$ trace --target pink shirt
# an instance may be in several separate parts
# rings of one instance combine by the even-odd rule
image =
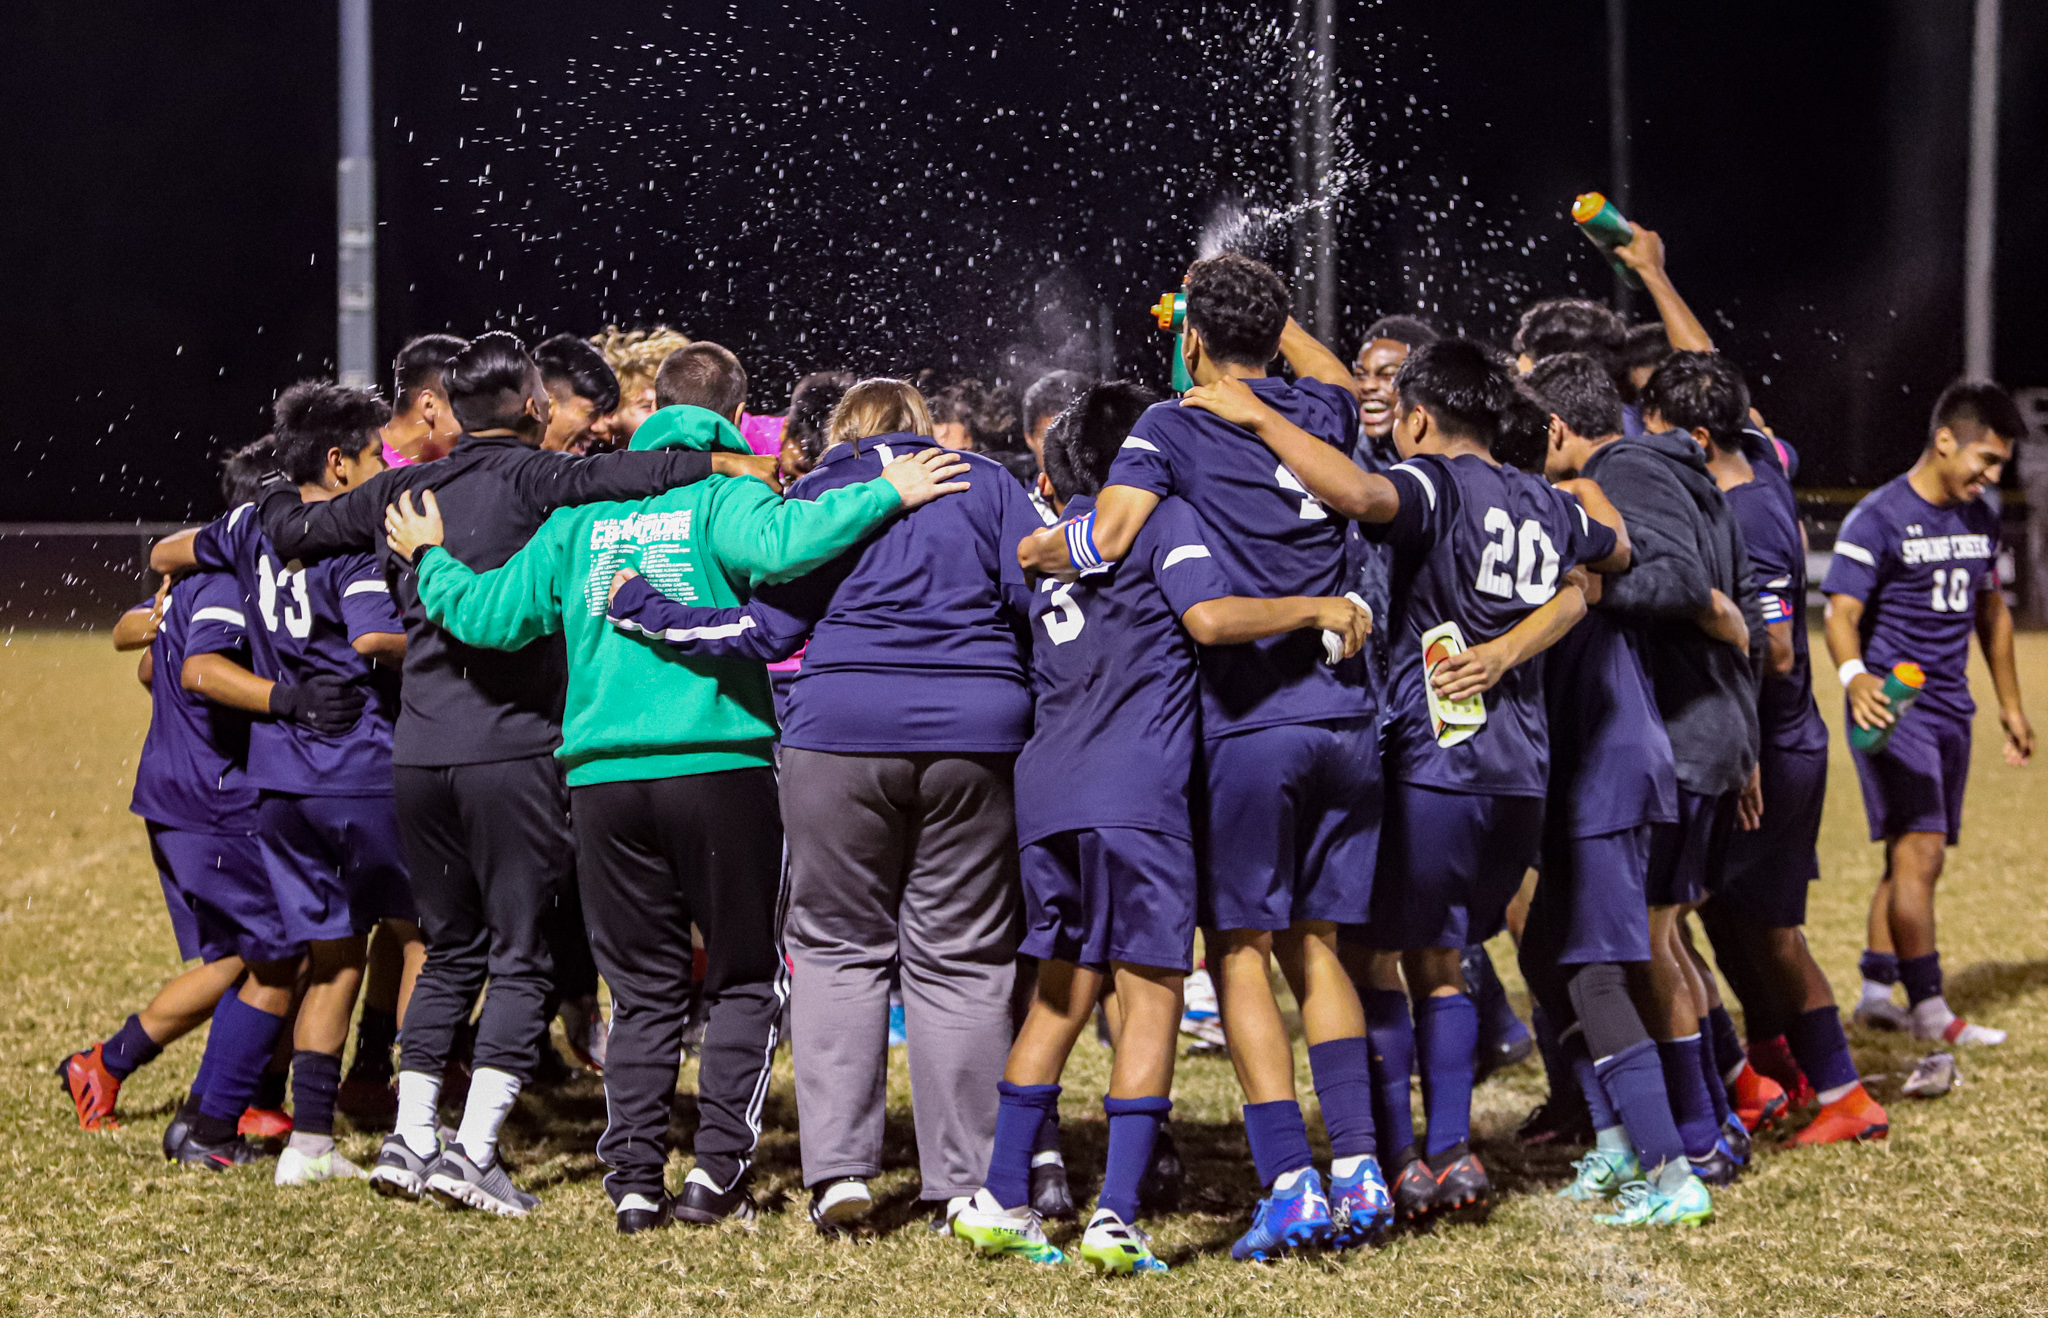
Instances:
[[[755,455],[775,455],[780,450],[785,418],[776,416],[760,416],[749,414],[744,419],[740,427],[741,434]]]
[[[415,465],[415,460],[409,457],[385,441],[382,445],[382,455],[387,467],[399,467]]]

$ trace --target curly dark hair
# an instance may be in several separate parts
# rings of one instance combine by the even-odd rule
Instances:
[[[1218,362],[1263,368],[1274,358],[1290,312],[1288,288],[1279,275],[1263,263],[1237,253],[1228,253],[1194,262],[1187,272],[1187,322],[1197,330],[1210,358]]]

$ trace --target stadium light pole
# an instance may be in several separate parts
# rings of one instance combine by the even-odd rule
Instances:
[[[1964,356],[1966,375],[1979,379],[1992,379],[1994,368],[1994,293],[2000,32],[2001,23],[2000,0],[1975,0],[1968,187],[1966,211]]]
[[[1297,211],[1293,227],[1295,314],[1317,338],[1330,342],[1336,334],[1336,231],[1335,198],[1329,194],[1329,174],[1333,158],[1335,39],[1335,0],[1295,0],[1292,25],[1296,54],[1293,83],[1294,201]]]
[[[1610,160],[1609,198],[1622,215],[1631,214],[1631,139],[1627,89],[1627,35],[1626,0],[1607,0],[1606,12],[1607,22]],[[1627,315],[1631,304],[1631,291],[1626,278],[1620,271],[1615,271],[1611,303],[1618,314]]]
[[[371,0],[339,0],[340,152],[338,167],[337,353],[338,381],[345,386],[372,387],[375,381],[375,216],[371,121]]]

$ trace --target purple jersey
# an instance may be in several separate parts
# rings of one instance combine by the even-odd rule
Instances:
[[[265,791],[310,796],[376,796],[393,792],[391,763],[392,729],[398,703],[396,674],[381,672],[351,644],[369,633],[403,633],[404,628],[374,557],[363,553],[338,555],[307,566],[279,561],[248,504],[201,529],[193,549],[200,566],[235,573],[248,623],[254,672],[273,680],[298,684],[319,673],[364,683],[369,699],[351,730],[335,738],[286,722],[257,722],[252,729],[249,766],[250,781]]]
[[[188,576],[172,586],[152,649],[151,722],[137,767],[131,811],[167,828],[214,834],[254,834],[258,792],[244,773],[250,738],[250,717],[181,688],[181,671],[186,658],[209,653],[241,653],[248,645],[241,594],[234,577],[212,572]]]
[[[1923,499],[1901,475],[1861,499],[1842,525],[1822,588],[1826,594],[1845,594],[1864,603],[1861,627],[1864,660],[1872,674],[1881,675],[1902,661],[1918,663],[1927,677],[1918,706],[1968,720],[1975,708],[1967,682],[1968,649],[1975,625],[1977,594],[1996,588],[1995,561],[1999,545],[1999,518],[1990,504],[1981,499],[1941,508]]]
[[[1438,745],[1427,707],[1421,636],[1444,622],[1457,622],[1467,647],[1496,638],[1554,596],[1565,570],[1609,556],[1616,544],[1615,532],[1588,517],[1577,499],[1535,476],[1468,454],[1450,458],[1424,454],[1395,465],[1389,474],[1400,494],[1399,512],[1386,525],[1361,525],[1366,535],[1394,547],[1393,602],[1385,759],[1388,779],[1462,793],[1543,797],[1547,792],[1548,744],[1542,664],[1522,664],[1511,670],[1484,697],[1486,721],[1475,736],[1449,748]]]
[[[1553,823],[1569,838],[1583,838],[1677,820],[1677,788],[1673,753],[1649,679],[1640,660],[1634,631],[1603,611],[1592,610],[1542,657],[1550,750],[1549,808]]]
[[[1195,648],[1178,621],[1186,609],[1233,593],[1214,559],[1201,521],[1183,501],[1169,498],[1155,509],[1124,559],[1087,574],[1071,586],[1044,580],[1031,605],[1033,679],[1037,698],[1035,731],[1016,761],[1015,790],[1019,842],[1029,844],[1055,832],[1130,827],[1189,839],[1188,791],[1197,731],[1197,676]],[[1066,516],[1083,516],[1095,501],[1081,496],[1067,505]]]
[[[1338,596],[1351,587],[1352,570],[1345,551],[1346,521],[1331,515],[1256,436],[1205,411],[1168,401],[1147,409],[1124,442],[1106,482],[1184,499],[1210,531],[1207,542],[1234,594],[1247,597]],[[1370,697],[1360,684],[1362,665],[1327,666],[1320,636],[1310,628],[1244,645],[1208,649],[1201,654],[1202,736],[1212,738],[1266,726],[1358,718],[1371,712]],[[1350,455],[1359,439],[1357,403],[1346,390],[1317,381],[1247,380],[1261,400],[1299,426]]]
[[[1746,432],[1744,436],[1755,479],[1724,492],[1739,525],[1749,556],[1764,623],[1792,622],[1793,669],[1788,675],[1764,674],[1759,700],[1760,733],[1763,744],[1779,750],[1822,750],[1827,746],[1827,732],[1812,695],[1809,639],[1805,622],[1807,575],[1795,495],[1778,463],[1789,456],[1769,437]]]

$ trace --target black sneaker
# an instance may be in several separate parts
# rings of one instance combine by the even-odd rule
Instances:
[[[258,1161],[261,1155],[238,1134],[216,1142],[205,1141],[188,1126],[175,1148],[166,1149],[167,1157],[183,1166],[218,1172],[226,1171]]]
[[[1071,1219],[1078,1215],[1064,1163],[1055,1155],[1043,1162],[1034,1161],[1030,1171],[1029,1190],[1029,1202],[1032,1209],[1044,1220]]]
[[[1714,1150],[1703,1158],[1688,1158],[1695,1174],[1706,1185],[1717,1187],[1733,1184],[1740,1172],[1740,1165],[1735,1159],[1725,1140],[1717,1140]]]
[[[1415,1224],[1426,1219],[1437,1210],[1439,1189],[1436,1176],[1419,1157],[1410,1157],[1401,1167],[1390,1188],[1396,1223]]]
[[[1179,1211],[1185,1180],[1185,1169],[1170,1131],[1162,1127],[1158,1134],[1151,1161],[1139,1183],[1138,1196],[1141,1209],[1152,1215],[1169,1214]]]
[[[636,1194],[628,1194],[616,1208],[617,1229],[620,1234],[634,1234],[667,1226],[672,1219],[673,1202],[665,1195],[655,1200]]]
[[[1435,1207],[1437,1211],[1482,1215],[1490,1209],[1492,1202],[1490,1179],[1478,1158],[1462,1142],[1436,1156],[1435,1162],[1440,1165],[1430,1169],[1437,1186]]]
[[[1546,1101],[1531,1111],[1518,1128],[1517,1137],[1523,1144],[1537,1147],[1554,1144],[1561,1146],[1577,1146],[1591,1143],[1594,1135],[1590,1113],[1582,1096],[1561,1097],[1553,1093]]]
[[[750,1193],[749,1178],[743,1173],[730,1189],[720,1191],[706,1172],[694,1168],[685,1180],[682,1192],[672,1198],[670,1212],[676,1221],[694,1225],[713,1225],[726,1220],[751,1223],[757,1213]]]
[[[1738,1166],[1746,1166],[1750,1160],[1753,1146],[1751,1134],[1739,1118],[1731,1114],[1721,1129],[1721,1136]]]
[[[162,1141],[162,1149],[167,1160],[177,1161],[177,1148],[185,1141],[198,1110],[198,1099],[189,1098],[177,1109],[165,1130]]]

